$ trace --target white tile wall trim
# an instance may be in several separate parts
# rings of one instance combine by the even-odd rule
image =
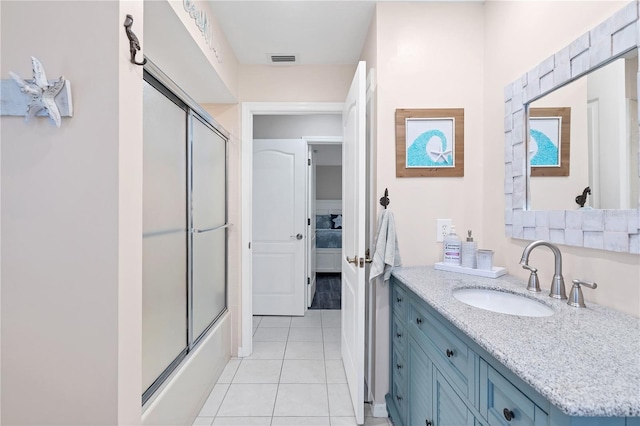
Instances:
[[[528,198],[525,177],[529,172],[524,140],[527,129],[525,106],[540,97],[580,77],[625,52],[638,47],[640,41],[639,0],[634,0],[606,20],[578,38],[561,50],[543,61],[504,89],[505,122],[505,180],[504,184],[505,200],[505,232],[507,237],[519,239],[546,239],[558,244],[640,254],[640,199],[636,209],[626,210],[582,210],[582,214],[578,215],[571,211],[541,211],[527,210]]]

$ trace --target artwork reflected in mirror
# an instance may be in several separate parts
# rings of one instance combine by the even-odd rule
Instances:
[[[638,136],[637,83],[638,61],[637,48],[630,52],[530,103],[528,107],[529,130],[530,134],[527,148],[531,169],[529,180],[530,198],[530,208],[536,210],[574,210],[580,208],[575,199],[587,186],[592,191],[583,208],[590,209],[625,209],[636,208],[638,204]],[[563,138],[562,124],[567,138]]]
[[[559,107],[557,108],[529,108],[529,131],[530,137],[528,146],[531,169],[531,176],[569,176],[571,107]]]

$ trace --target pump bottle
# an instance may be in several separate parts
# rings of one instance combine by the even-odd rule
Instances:
[[[451,226],[451,231],[448,235],[444,237],[443,242],[443,263],[451,265],[461,265],[461,240],[455,232],[455,226]]]

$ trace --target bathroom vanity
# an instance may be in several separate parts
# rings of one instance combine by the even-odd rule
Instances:
[[[394,269],[390,285],[390,391],[386,398],[388,411],[395,425],[419,426],[482,425],[613,425],[640,426],[640,319],[588,303],[586,309],[567,306],[566,301],[549,298],[546,292],[534,293],[526,291],[526,282],[510,276],[492,279],[435,270],[431,267],[406,267]],[[457,290],[470,288],[494,289],[536,301],[553,311],[550,316],[532,317],[499,313],[468,305],[453,297]]]

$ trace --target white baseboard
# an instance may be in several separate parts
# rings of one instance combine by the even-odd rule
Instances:
[[[250,356],[252,354],[243,346],[239,346],[238,349],[238,358],[242,358]]]
[[[375,417],[380,418],[384,418],[388,417],[388,412],[386,407],[386,403],[373,403],[372,405],[371,403],[372,416]]]

